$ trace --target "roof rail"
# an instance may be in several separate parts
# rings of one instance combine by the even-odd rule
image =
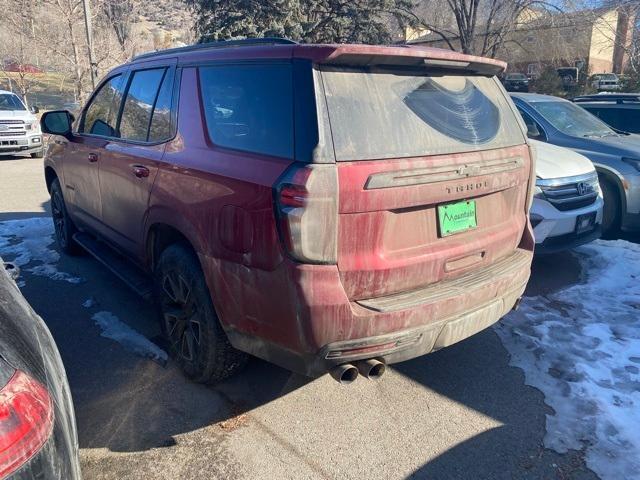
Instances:
[[[630,102],[635,103],[640,102],[640,94],[596,94],[592,95],[585,95],[576,97],[571,100],[576,103],[587,102],[614,102],[619,103]]]
[[[235,47],[262,45],[271,45],[284,44],[288,45],[297,44],[298,42],[289,39],[276,37],[265,37],[261,38],[251,38],[235,40],[227,40],[210,42],[185,46],[186,47],[180,47],[161,50],[141,54],[132,58],[132,62],[142,59],[152,58],[156,56],[189,52],[202,50]]]

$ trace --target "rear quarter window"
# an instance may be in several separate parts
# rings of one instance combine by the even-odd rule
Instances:
[[[496,79],[481,76],[447,75],[437,76],[410,72],[332,67],[321,70],[336,159],[340,161],[393,158],[445,154],[505,147],[524,143],[525,139],[517,118]]]
[[[290,64],[257,64],[255,65],[228,65],[199,67],[201,93],[209,136],[214,145],[238,150],[287,158],[294,158],[294,142],[292,82],[292,69]]]

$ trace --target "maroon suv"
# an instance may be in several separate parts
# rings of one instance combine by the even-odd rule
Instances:
[[[504,70],[504,63],[437,49],[356,45],[303,45],[275,38],[199,45],[142,55],[106,75],[76,121],[65,111],[44,114],[43,131],[56,135],[48,150],[44,167],[60,249],[71,254],[80,244],[140,290],[154,296],[160,308],[162,325],[174,356],[190,378],[203,383],[225,378],[242,366],[248,353],[312,377],[330,371],[341,381],[382,374],[385,363],[403,361],[455,343],[493,324],[512,308],[522,294],[529,276],[534,242],[528,220],[533,164],[523,126],[496,76]],[[144,290],[145,278],[153,279],[153,289]]]

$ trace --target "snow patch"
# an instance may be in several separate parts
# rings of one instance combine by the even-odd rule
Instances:
[[[140,356],[154,360],[164,366],[168,359],[167,353],[144,336],[121,321],[113,313],[105,311],[100,311],[92,316],[93,321],[102,329],[101,336],[111,339],[119,343],[127,349]]]
[[[75,284],[81,283],[82,279],[58,270],[55,265],[59,261],[60,257],[58,253],[50,247],[54,242],[53,236],[54,232],[52,220],[46,217],[33,218],[0,222],[0,256],[11,261],[24,270],[39,276],[44,276],[56,280],[60,280]],[[28,268],[24,268],[32,263],[36,264]]]
[[[524,370],[526,383],[544,392],[546,402],[556,413],[547,416],[544,445],[562,454],[569,449],[584,449],[587,466],[605,480],[640,479],[640,327],[640,246],[624,241],[604,241],[600,240],[574,250],[585,275],[581,283],[550,295],[524,298],[518,311],[508,315],[495,328],[511,356],[510,363]]]

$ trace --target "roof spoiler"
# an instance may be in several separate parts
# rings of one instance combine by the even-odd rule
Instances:
[[[409,45],[404,45],[389,47],[371,46],[335,45],[324,59],[319,59],[321,63],[336,65],[395,67],[402,66],[417,68],[422,67],[433,69],[452,71],[458,70],[470,73],[489,76],[498,75],[506,69],[507,63],[498,60],[463,54],[457,52],[434,48]]]

